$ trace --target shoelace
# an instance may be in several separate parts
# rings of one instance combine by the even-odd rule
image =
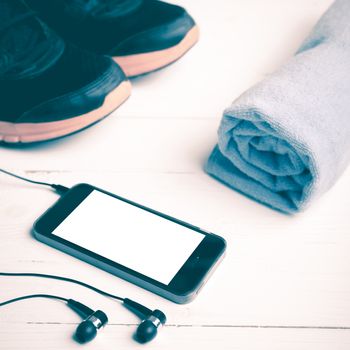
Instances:
[[[30,52],[12,54],[4,49],[0,49],[0,81],[4,76],[6,79],[6,73],[11,72],[16,75],[20,72],[24,75],[29,71],[35,69],[35,61],[39,58],[43,56],[50,46],[49,40],[45,40],[40,43],[36,45],[34,49]],[[31,18],[36,17],[37,13],[33,11],[29,10],[14,17],[0,24],[0,36],[4,34],[6,31],[10,30],[15,26]],[[42,31],[46,34],[44,30]]]

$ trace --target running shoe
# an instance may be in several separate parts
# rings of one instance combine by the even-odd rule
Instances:
[[[156,0],[26,0],[31,7],[38,12],[42,19],[66,40],[71,42],[80,47],[99,54],[111,56],[122,68],[128,77],[141,75],[161,68],[177,60],[183,55],[197,42],[199,34],[197,25],[184,8]]]
[[[64,136],[82,129],[102,119],[118,107],[130,95],[130,85],[120,67],[110,58],[90,53],[66,43],[42,22],[30,8],[21,0],[0,0],[0,141],[10,143],[24,143],[48,140]]]

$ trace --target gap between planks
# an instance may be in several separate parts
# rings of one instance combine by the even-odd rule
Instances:
[[[203,324],[205,325],[195,324],[189,324],[185,325],[179,324],[168,324],[163,327],[168,328],[224,328],[247,329],[299,329],[322,330],[350,330],[350,326],[298,326],[286,325],[282,326],[272,325],[229,325],[225,324],[217,325],[211,325]],[[80,323],[74,322],[33,322],[29,321],[24,324],[37,325],[75,325]],[[138,323],[108,323],[109,326],[113,326],[134,327],[140,324]]]

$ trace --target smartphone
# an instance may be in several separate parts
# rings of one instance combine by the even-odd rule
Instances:
[[[226,244],[224,239],[216,235],[204,231],[199,228],[124,198],[87,184],[78,184],[68,191],[36,221],[33,227],[33,234],[38,240],[87,262],[139,286],[177,303],[183,304],[192,301],[224,255]]]

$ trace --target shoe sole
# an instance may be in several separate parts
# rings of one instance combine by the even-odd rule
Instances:
[[[7,143],[27,143],[51,140],[74,133],[87,127],[101,120],[120,106],[130,96],[131,90],[131,85],[129,81],[123,81],[120,85],[107,95],[102,106],[85,114],[64,120],[60,121],[41,123],[20,123],[0,122],[0,141]]]
[[[134,77],[154,71],[164,67],[175,61],[185,54],[199,39],[199,31],[198,26],[194,26],[186,35],[180,43],[170,48],[158,51],[147,53],[124,56],[116,56],[112,58],[120,65],[124,72],[129,77]]]

